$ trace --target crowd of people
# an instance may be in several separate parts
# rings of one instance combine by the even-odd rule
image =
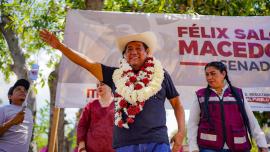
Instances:
[[[185,120],[184,109],[179,98],[179,94],[169,74],[159,61],[152,56],[154,50],[158,43],[155,34],[151,32],[146,32],[128,35],[116,39],[118,49],[123,57],[120,62],[120,67],[111,67],[91,60],[85,56],[71,49],[58,40],[57,36],[46,30],[41,30],[40,35],[41,39],[54,48],[60,51],[73,62],[86,69],[99,81],[97,85],[98,95],[98,99],[89,102],[84,108],[78,123],[77,132],[77,138],[78,152],[178,152],[182,150],[182,145],[185,134]],[[265,136],[261,129],[248,104],[244,99],[242,89],[236,87],[231,84],[226,67],[222,62],[215,61],[208,63],[205,67],[205,76],[208,85],[195,92],[197,99],[193,102],[187,129],[189,148],[191,152],[199,151],[204,152],[247,152],[251,150],[251,139],[254,138],[258,147],[258,151],[263,152],[268,152]],[[22,106],[29,88],[29,81],[20,78],[10,89],[8,96],[11,104],[0,108],[0,152],[27,152],[32,132],[33,121],[31,113],[28,108]],[[170,141],[167,133],[165,105],[164,104],[167,98],[173,108],[177,124],[177,131]]]

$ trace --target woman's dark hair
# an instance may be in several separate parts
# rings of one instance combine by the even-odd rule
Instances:
[[[209,67],[213,67],[221,72],[221,73],[225,71],[226,75],[225,74],[225,78],[231,90],[232,94],[235,98],[236,99],[239,106],[240,111],[244,121],[244,123],[249,132],[250,136],[252,136],[250,127],[248,118],[244,107],[244,103],[237,90],[231,83],[231,81],[229,79],[226,65],[219,61],[213,61],[215,62],[211,62],[207,64],[206,63],[205,70]],[[208,105],[210,93],[211,93],[210,87],[208,84],[205,94],[205,100],[204,109],[206,117],[209,123],[211,123],[208,109]]]
[[[131,41],[127,43],[122,53],[123,57],[125,52],[126,52],[127,46],[130,42],[140,42],[144,45],[143,46],[145,49],[146,51],[149,47],[143,42],[139,41]]]

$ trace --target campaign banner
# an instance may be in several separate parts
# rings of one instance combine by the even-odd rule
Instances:
[[[244,88],[261,88],[262,93],[270,88],[270,16],[239,17],[191,15],[179,14],[130,13],[81,10],[70,10],[67,16],[67,20],[64,39],[64,43],[69,47],[87,56],[93,61],[101,63],[105,65],[117,67],[122,56],[116,46],[115,39],[121,36],[148,31],[154,32],[158,40],[157,48],[154,52],[153,56],[161,61],[164,68],[171,76],[173,81],[176,86],[185,109],[189,109],[195,99],[195,91],[207,85],[204,72],[204,67],[208,62],[215,61],[222,61],[228,68],[229,78],[234,86]],[[56,105],[60,107],[82,107],[91,99],[87,94],[87,89],[95,89],[95,85],[97,81],[88,71],[78,66],[63,56],[60,66],[58,87],[57,85]],[[266,109],[253,107],[253,110],[259,110],[270,111],[269,102],[259,103]]]
[[[270,88],[245,88],[244,87],[243,92],[245,99],[249,104],[252,109],[256,109],[256,111],[269,111],[270,107]]]

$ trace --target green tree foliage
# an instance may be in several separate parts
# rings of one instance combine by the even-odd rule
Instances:
[[[270,14],[270,1],[268,0],[244,0],[246,1],[240,0],[208,0],[202,1],[204,0],[199,0],[193,5],[195,12],[196,12],[200,14],[209,15],[231,16],[265,16]]]
[[[246,1],[240,0],[106,0],[104,9],[112,11],[131,12],[141,12],[164,13],[175,13],[179,14],[188,13],[197,13],[203,15],[209,15],[232,16],[239,16],[270,15],[270,0],[244,0]]]
[[[255,116],[259,121],[260,126],[264,126],[265,125],[270,126],[270,112],[254,112]]]
[[[0,15],[8,17],[10,21],[6,27],[13,30],[19,38],[20,42],[20,46],[24,50],[23,55],[26,59],[28,67],[33,63],[40,58],[39,54],[42,49],[50,56],[50,60],[47,65],[48,67],[52,67],[59,62],[60,56],[53,50],[42,42],[39,38],[39,30],[45,28],[49,30],[54,32],[58,37],[62,39],[64,30],[66,13],[69,8],[84,8],[84,1],[82,0],[31,0],[1,0],[0,5]],[[2,34],[0,36],[0,70],[5,74],[5,78],[8,79],[11,73],[10,65],[13,63],[12,59],[10,55],[8,47],[4,38]]]
[[[47,64],[48,67],[53,68],[55,64],[59,62],[60,56],[53,50],[42,42],[39,37],[39,30],[45,28],[55,33],[59,38],[63,37],[64,26],[66,14],[69,8],[80,8],[84,6],[84,1],[82,0],[10,0],[0,0],[0,70],[4,75],[5,79],[8,80],[10,76],[15,73],[19,78],[27,76],[20,73],[27,73],[29,70],[32,63],[42,60],[43,56],[39,55],[41,51],[45,51],[50,59]],[[40,73],[38,83],[43,86],[48,78],[45,78],[42,73],[42,69],[40,69]],[[40,124],[38,119],[38,125],[34,125],[36,130],[39,131],[49,126],[42,126],[42,123]],[[41,143],[44,143],[40,140],[45,136],[36,136],[35,140]],[[44,110],[41,109],[38,113],[44,114]],[[36,135],[40,133],[35,131]],[[46,140],[46,136],[44,140]]]
[[[61,37],[64,26],[64,22],[66,13],[65,6],[64,2],[56,2],[52,0],[48,1],[24,0],[12,0],[14,1],[3,0],[0,5],[1,13],[0,13],[2,17],[6,17],[9,21],[5,27],[5,29],[12,29],[15,33],[19,40],[19,45],[23,50],[23,54],[22,54],[26,61],[27,66],[30,67],[30,65],[38,60],[40,56],[38,56],[42,48],[47,50],[46,51],[50,57],[50,61],[48,62],[48,66],[51,67],[57,62],[59,61],[59,55],[55,54],[49,47],[44,47],[43,42],[39,39],[38,32],[40,29],[45,28],[49,29],[57,34]],[[10,67],[14,63],[10,55],[9,49],[5,41],[4,36],[0,35],[0,69],[4,74],[7,80],[12,73]],[[42,81],[43,85],[46,82]]]
[[[3,73],[5,80],[9,80],[8,79],[10,76],[10,70],[11,72],[10,66],[7,65],[10,65],[12,63],[12,59],[11,58],[8,50],[7,45],[3,37],[3,35],[0,35],[0,66],[1,64],[0,69],[0,71]]]
[[[35,129],[34,136],[34,140],[37,144],[37,148],[40,149],[43,147],[47,146],[48,142],[47,138],[48,138],[47,136],[49,132],[49,101],[45,101],[46,105],[39,109],[37,116],[37,122],[38,123],[34,124]]]

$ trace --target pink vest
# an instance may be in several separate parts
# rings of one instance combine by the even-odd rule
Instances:
[[[237,151],[243,151],[251,149],[251,145],[248,137],[247,130],[244,123],[239,107],[236,100],[233,96],[230,87],[226,89],[223,96],[223,99],[219,99],[218,95],[212,90],[209,97],[208,107],[208,111],[210,122],[206,117],[204,99],[206,88],[202,88],[196,92],[200,106],[201,111],[200,115],[200,119],[198,127],[197,142],[199,147],[213,149],[223,149],[225,141],[230,150]],[[238,94],[242,98],[242,90],[237,88]]]

